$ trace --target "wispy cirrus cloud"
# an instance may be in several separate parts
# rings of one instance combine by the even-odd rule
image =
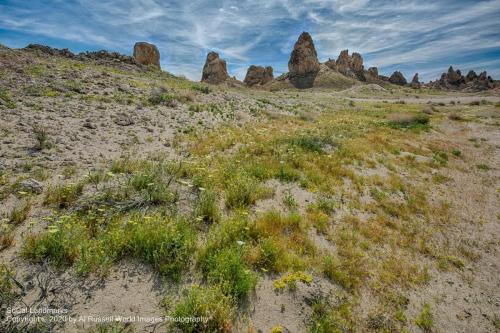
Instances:
[[[162,68],[198,81],[206,54],[210,50],[216,50],[227,60],[230,72],[241,79],[250,64],[273,65],[277,74],[287,70],[288,56],[300,31],[306,30],[312,33],[321,60],[335,57],[345,48],[362,53],[368,66],[379,66],[381,72],[387,73],[400,68],[407,77],[418,71],[424,79],[433,79],[451,64],[465,69],[488,70],[496,77],[500,76],[499,62],[500,54],[500,0],[473,1],[443,0],[439,1],[339,0],[257,0],[253,1],[213,0],[169,0],[55,0],[35,1],[5,0],[0,3],[0,42],[13,47],[21,47],[30,42],[46,43],[58,47],[68,47],[76,51],[105,48],[130,53],[135,41],[144,40],[157,44],[162,54]]]

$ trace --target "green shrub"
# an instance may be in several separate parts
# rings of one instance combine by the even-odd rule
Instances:
[[[80,253],[80,246],[86,242],[88,235],[87,231],[83,225],[69,218],[60,220],[59,222],[49,227],[48,231],[38,234],[28,236],[24,244],[22,251],[22,255],[26,258],[30,259],[35,262],[42,262],[46,259],[49,259],[50,263],[57,267],[71,266],[78,258]]]
[[[124,231],[130,235],[130,240],[128,246],[132,255],[148,262],[162,274],[175,280],[179,280],[182,272],[188,262],[194,248],[195,237],[194,232],[185,220],[169,221],[159,217],[152,217],[138,223],[130,223],[131,227]]]
[[[168,315],[175,318],[192,318],[191,321],[186,320],[173,321],[171,326],[178,329],[182,332],[189,333],[228,333],[232,331],[232,326],[231,322],[235,315],[233,304],[230,298],[224,295],[220,289],[216,287],[208,287],[194,286],[187,291],[173,310]],[[193,319],[199,319],[199,321],[192,320]]]
[[[415,320],[415,324],[427,332],[430,332],[434,323],[433,315],[430,311],[430,305],[428,304],[424,304],[421,312],[417,318]]]
[[[49,187],[44,200],[44,204],[49,205],[55,206],[59,208],[67,208],[73,204],[80,197],[83,192],[84,184],[81,182],[77,183],[73,183],[65,185],[58,185],[53,187]]]
[[[221,249],[218,253],[214,253],[207,258],[206,262],[203,263],[204,272],[208,282],[219,285],[224,293],[226,295],[231,296],[238,300],[244,299],[255,286],[258,279],[245,263],[243,259],[243,250],[237,245],[232,247]]]
[[[255,203],[259,199],[264,198],[267,194],[266,189],[259,185],[259,183],[253,178],[243,173],[238,173],[227,182],[227,188],[225,197],[225,201],[226,207],[230,209],[241,208],[245,208]]]
[[[1,263],[0,266],[0,304],[5,305],[10,304],[13,299],[17,296],[17,294],[14,289],[15,284],[13,281],[14,275],[14,271],[10,267],[3,263]]]
[[[322,153],[325,146],[328,145],[333,145],[333,141],[327,137],[323,137],[313,134],[303,134],[296,136],[289,139],[287,141],[288,144],[302,149],[309,152],[313,152]]]
[[[442,151],[436,151],[433,156],[433,160],[438,164],[441,166],[445,166],[447,164],[448,160],[448,156],[446,152]]]
[[[415,128],[424,129],[428,127],[430,119],[426,114],[420,114],[398,113],[392,113],[387,118],[389,127],[397,129],[402,128]]]
[[[285,251],[272,237],[268,237],[261,240],[255,248],[248,254],[249,258],[248,259],[252,264],[256,268],[267,271],[275,272],[279,272],[283,270],[284,263]]]
[[[175,107],[177,104],[177,100],[178,100],[177,96],[176,96],[169,94],[162,90],[163,91],[153,91],[150,96],[149,95],[148,102],[152,105],[164,105],[170,107]]]
[[[0,104],[2,104],[6,106],[7,108],[12,109],[16,107],[16,105],[15,103],[10,96],[8,92],[2,89],[0,89]]]
[[[94,224],[105,221],[100,217],[84,216],[77,214],[61,217],[61,218],[49,227],[48,231],[34,235],[29,235],[25,242],[22,253],[24,257],[37,262],[41,262],[47,259],[56,267],[62,267],[75,265],[77,272],[83,275],[93,272],[107,273],[108,269],[118,260],[126,256],[130,256],[141,259],[149,263],[159,272],[166,277],[176,280],[180,279],[181,273],[187,264],[194,249],[195,235],[191,227],[184,220],[174,220],[160,216],[147,217],[133,216],[123,224],[123,219],[117,218],[102,225]]]
[[[32,129],[33,134],[37,142],[35,148],[39,150],[49,149],[53,147],[53,143],[49,140],[49,135],[47,130],[45,127],[38,125],[34,125]]]
[[[311,323],[308,329],[308,333],[335,333],[354,332],[354,322],[352,318],[352,314],[351,305],[344,299],[340,299],[333,304],[333,303],[330,299],[322,298],[318,299],[312,300],[312,307]]]
[[[475,166],[480,170],[485,171],[491,170],[490,169],[490,167],[488,165],[484,164],[479,164]]]
[[[200,193],[199,197],[194,210],[195,217],[207,223],[211,224],[219,221],[220,214],[217,197],[213,191],[209,190],[205,190]]]
[[[15,224],[19,224],[25,221],[27,218],[31,209],[32,205],[31,201],[30,200],[26,200],[25,202],[20,204],[14,208],[11,212],[10,217],[10,221]]]

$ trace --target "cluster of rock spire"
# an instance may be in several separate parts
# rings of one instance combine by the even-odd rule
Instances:
[[[442,74],[439,80],[434,81],[424,84],[420,82],[418,72],[409,83],[400,71],[396,71],[389,77],[379,74],[377,67],[369,67],[366,71],[361,54],[355,52],[350,55],[348,50],[341,51],[337,59],[329,59],[323,63],[319,62],[313,39],[309,33],[303,32],[299,37],[292,50],[288,64],[288,73],[281,76],[278,80],[285,80],[298,89],[310,88],[314,86],[317,76],[329,71],[340,74],[354,80],[373,83],[387,83],[419,89],[424,86],[437,89],[475,91],[479,91],[500,87],[500,82],[493,80],[485,71],[478,75],[472,70],[464,77],[459,70],[455,70],[450,66],[447,72]],[[116,52],[101,51],[81,53],[77,55],[66,49],[61,50],[42,45],[34,44],[27,45],[26,49],[40,51],[44,53],[82,60],[92,60],[108,62],[118,62],[122,64],[138,65],[160,69],[160,53],[156,45],[145,42],[136,42],[133,49],[133,57],[120,54]],[[226,62],[215,52],[209,52],[203,68],[201,81],[211,84],[219,84],[228,82],[243,84],[234,78],[229,77]],[[247,86],[262,86],[274,81],[273,68],[251,65],[248,69],[243,83]]]
[[[419,89],[424,86],[419,80],[419,76],[416,72],[409,84],[401,71],[395,71],[391,76],[387,77],[379,74],[377,67],[371,67],[365,70],[361,54],[355,52],[350,55],[348,50],[342,50],[336,60],[328,59],[324,64],[330,70],[341,74],[347,77],[361,81],[380,82],[380,81],[402,86],[408,86],[415,89]],[[289,71],[286,75],[286,79],[294,86],[300,89],[313,87],[316,78],[320,72],[322,64],[318,61],[317,54],[313,40],[309,33],[303,32],[299,37],[292,50],[288,64]],[[448,73],[443,73],[441,80],[430,82],[427,86],[440,89],[456,89],[483,90],[494,88],[497,84],[484,72],[479,75],[472,71],[464,78],[459,71],[454,71],[451,66]],[[218,84],[223,82],[229,78],[225,64],[216,66],[212,65],[213,61],[224,62],[217,56],[217,61],[212,58],[210,53],[204,66],[202,80],[204,82]],[[248,70],[244,82],[247,86],[264,85],[274,80],[272,66],[264,67],[252,65]]]

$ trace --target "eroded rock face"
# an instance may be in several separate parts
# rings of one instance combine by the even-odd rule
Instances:
[[[410,84],[411,87],[415,89],[417,89],[421,88],[421,85],[419,81],[418,73],[415,73],[415,74]]]
[[[369,76],[375,79],[378,79],[379,78],[378,69],[377,67],[370,67],[367,72]]]
[[[301,89],[312,87],[315,79],[320,69],[320,65],[317,57],[317,53],[312,38],[309,33],[303,32],[295,44],[288,63],[289,73],[289,80],[294,86]]]
[[[451,90],[458,90],[470,92],[481,91],[495,88],[499,85],[498,81],[494,81],[486,72],[483,72],[478,75],[472,69],[465,77],[462,75],[460,70],[454,70],[452,66],[450,66],[447,72],[442,74],[439,80],[429,83],[430,87],[438,89]]]
[[[273,80],[274,76],[273,75],[273,68],[269,66],[265,67],[252,65],[248,69],[244,81],[247,86],[263,85]]]
[[[354,52],[351,57],[350,68],[355,72],[362,72],[364,69],[362,56],[358,53]]]
[[[133,56],[137,63],[148,66],[153,66],[159,69],[160,67],[160,53],[157,47],[153,44],[145,42],[137,42],[134,46]]]
[[[470,82],[475,80],[479,77],[478,76],[475,71],[471,70],[470,70],[466,76],[465,79],[466,82]]]
[[[340,53],[336,63],[337,70],[342,74],[346,76],[358,79],[358,80],[365,81],[366,79],[364,75],[364,69],[362,56],[358,53],[354,52],[350,57],[347,49],[340,52]]]
[[[390,83],[403,86],[407,84],[407,80],[406,79],[401,72],[397,71],[396,71],[390,76],[389,81]]]
[[[202,78],[201,81],[206,82],[212,84],[219,84],[229,79],[229,75],[228,74],[225,60],[219,58],[219,54],[215,52],[210,52],[207,56],[205,64],[203,68]]]

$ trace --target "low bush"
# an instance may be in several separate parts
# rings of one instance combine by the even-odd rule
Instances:
[[[430,121],[429,117],[425,114],[396,113],[388,115],[387,119],[389,126],[396,129],[401,128],[427,128]]]
[[[185,333],[227,333],[232,332],[232,320],[235,315],[233,304],[230,298],[224,295],[220,289],[216,287],[210,287],[194,286],[190,289],[185,291],[179,302],[168,315],[175,318],[199,318],[199,321],[180,320],[172,322],[171,327]]]

